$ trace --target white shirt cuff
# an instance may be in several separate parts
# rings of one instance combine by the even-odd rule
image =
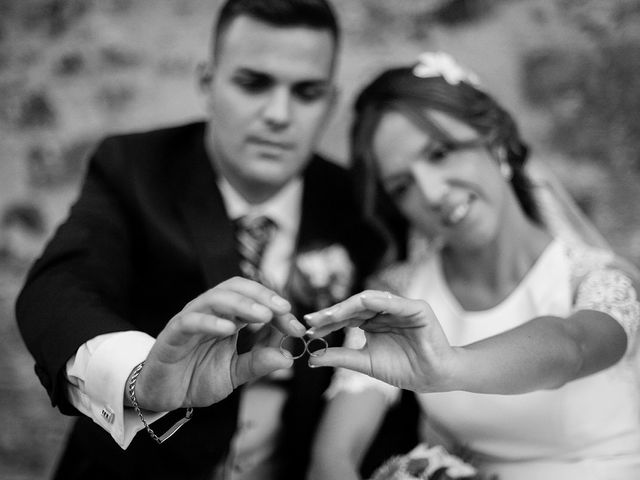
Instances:
[[[124,408],[123,398],[128,378],[134,367],[145,359],[156,339],[140,331],[128,331],[100,335],[83,344],[72,358],[67,362],[66,371],[69,382],[68,390],[70,402],[82,413],[86,415],[107,431],[121,448],[126,449],[136,435],[144,426],[133,408]],[[146,420],[149,425],[163,416],[168,412],[153,412],[143,411]]]

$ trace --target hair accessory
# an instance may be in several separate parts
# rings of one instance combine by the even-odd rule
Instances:
[[[444,52],[424,52],[418,56],[418,61],[413,70],[413,74],[420,78],[442,77],[445,81],[451,85],[456,85],[463,81],[476,87],[480,85],[479,77],[474,73],[465,69],[457,63],[453,57]]]
[[[145,362],[143,361],[134,368],[130,377],[128,387],[128,392],[130,400],[135,410],[142,422],[145,428],[151,437],[156,443],[161,444],[173,435],[180,428],[191,419],[193,412],[193,408],[188,408],[184,417],[177,422],[166,432],[162,436],[158,437],[150,427],[146,421],[138,404],[135,392],[135,388],[138,377],[143,367]]]
[[[306,352],[312,357],[318,357],[324,355],[328,348],[328,342],[322,337],[306,339],[305,337],[291,337],[286,335],[281,339],[279,348],[284,357],[295,360],[301,358]],[[295,354],[284,347],[289,338],[295,339],[297,338],[303,343],[304,347],[301,352]],[[314,342],[323,344],[320,349],[312,351],[309,348]]]

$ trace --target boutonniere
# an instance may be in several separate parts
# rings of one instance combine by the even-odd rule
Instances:
[[[443,447],[439,445],[430,447],[426,444],[420,444],[407,454],[393,457],[376,470],[370,480],[440,480],[463,479],[480,479],[475,468],[458,457],[450,453]]]
[[[355,267],[345,247],[339,244],[330,245],[301,252],[294,258],[289,285],[289,292],[291,299],[300,303],[303,307],[315,310],[321,309],[343,300],[351,293],[355,275]]]

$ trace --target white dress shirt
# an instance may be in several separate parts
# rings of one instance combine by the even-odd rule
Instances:
[[[128,377],[135,366],[146,358],[155,341],[150,335],[139,331],[126,331],[100,335],[81,345],[74,356],[70,358],[66,365],[69,399],[76,408],[106,430],[121,448],[126,449],[138,431],[144,428],[134,409],[123,406],[123,397]],[[279,414],[286,396],[283,390],[266,382],[259,381],[245,387],[240,406],[238,429],[232,443],[231,453],[226,461],[217,471],[215,479],[247,480],[254,478],[267,478],[268,462],[274,446],[274,440],[279,428]],[[228,215],[233,220],[246,215],[254,216],[265,215],[272,219],[278,227],[264,254],[261,269],[266,280],[276,288],[282,288],[286,282],[299,229],[303,186],[301,178],[293,180],[266,202],[255,205],[249,204],[224,178],[219,178],[218,183]],[[167,412],[143,412],[148,423],[152,423],[162,417]],[[283,376],[287,372],[277,372]]]

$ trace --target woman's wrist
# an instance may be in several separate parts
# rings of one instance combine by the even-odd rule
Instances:
[[[452,347],[452,354],[447,371],[443,377],[443,383],[441,391],[472,391],[473,385],[477,380],[477,360],[474,360],[473,352],[466,348],[461,346],[457,347]]]

